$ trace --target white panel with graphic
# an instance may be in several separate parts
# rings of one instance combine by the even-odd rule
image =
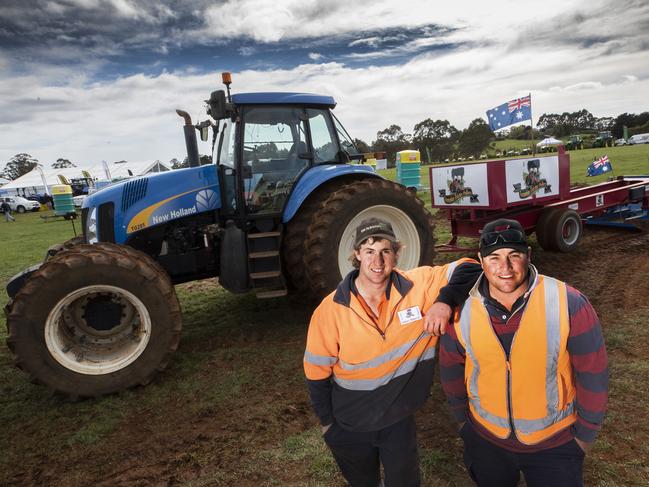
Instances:
[[[558,156],[551,156],[549,157],[510,160],[505,163],[507,195],[507,202],[512,203],[531,200],[533,196],[541,198],[559,195],[559,171]]]
[[[432,186],[433,205],[438,206],[489,206],[487,178],[487,164],[469,164],[462,166],[453,166],[434,168],[432,170]]]

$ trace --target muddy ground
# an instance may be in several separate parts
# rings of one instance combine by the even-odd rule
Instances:
[[[229,295],[215,306],[204,308],[198,321],[210,322],[210,313],[234,316],[233,328],[242,320],[257,321],[244,324],[244,332],[218,331],[216,338],[189,327],[190,338],[184,339],[172,366],[152,385],[91,405],[96,416],[113,407],[125,409],[104,433],[91,442],[69,442],[56,451],[48,450],[46,436],[62,434],[66,423],[54,420],[48,424],[27,424],[21,433],[31,439],[49,428],[41,449],[36,444],[22,449],[24,457],[0,477],[9,484],[70,486],[75,485],[120,486],[224,485],[241,486],[274,485],[344,485],[333,469],[327,452],[321,448],[302,379],[301,360],[310,308],[294,299],[269,305]],[[622,314],[646,305],[649,282],[649,234],[587,229],[578,249],[569,254],[546,253],[534,246],[533,261],[542,273],[561,278],[586,294],[596,309],[605,330],[615,327]],[[467,485],[467,478],[461,465],[461,448],[438,386],[418,418],[426,485]],[[617,412],[616,416],[628,418],[613,426],[634,441],[623,442],[624,434],[608,435],[607,441],[611,447],[587,461],[586,478],[589,485],[617,485],[609,479],[620,479],[620,485],[641,484],[642,475],[624,477],[624,460],[637,455],[633,443],[647,440],[646,426],[628,420],[634,409]],[[643,360],[649,358],[649,343],[609,351],[612,360],[625,361],[629,353]],[[186,285],[183,292],[210,293],[215,284],[207,282]],[[236,307],[244,305],[258,306],[251,317],[238,318]],[[609,474],[600,473],[599,458],[610,459]],[[633,402],[633,390],[620,395],[620,404]],[[46,403],[48,407],[75,410],[62,401]],[[201,357],[197,364],[185,362],[181,355]],[[288,319],[293,322],[272,327],[272,323]],[[223,388],[223,397],[217,390]]]

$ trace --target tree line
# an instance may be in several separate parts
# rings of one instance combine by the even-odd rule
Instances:
[[[583,109],[578,111],[559,114],[550,113],[541,115],[535,128],[528,126],[515,126],[496,135],[482,118],[475,118],[466,129],[460,131],[447,120],[435,120],[428,118],[416,124],[411,134],[404,132],[400,126],[395,124],[377,132],[376,140],[369,144],[359,139],[354,140],[359,152],[387,152],[389,161],[394,162],[396,152],[407,149],[417,149],[421,152],[422,161],[430,163],[461,158],[478,157],[487,150],[495,139],[509,138],[527,140],[537,139],[545,135],[559,137],[610,130],[616,139],[624,136],[624,127],[628,128],[628,135],[649,132],[649,111],[638,114],[623,113],[615,117],[596,117],[587,110]],[[29,172],[39,164],[38,160],[26,153],[20,153],[11,158],[0,173],[0,177],[13,180]],[[51,166],[54,170],[77,166],[67,158],[59,158]],[[168,164],[175,169],[189,166],[186,156],[182,161],[173,157]],[[200,165],[212,163],[211,156],[200,155]]]
[[[404,132],[400,126],[394,125],[377,132],[377,138],[370,145],[359,139],[354,139],[360,152],[382,151],[387,153],[389,161],[394,162],[396,152],[407,149],[418,149],[424,162],[437,162],[472,157],[477,158],[488,149],[494,140],[508,138],[524,140],[535,140],[547,136],[559,137],[610,130],[616,138],[623,137],[625,125],[629,134],[649,132],[649,111],[638,114],[624,113],[615,117],[596,117],[587,110],[583,109],[578,111],[559,114],[542,114],[535,128],[528,125],[518,125],[502,131],[496,134],[490,130],[486,122],[480,118],[473,120],[466,129],[460,131],[447,120],[433,120],[429,118],[416,124],[411,135]]]

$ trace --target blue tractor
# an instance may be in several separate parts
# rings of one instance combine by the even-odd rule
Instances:
[[[399,239],[407,243],[398,264],[405,269],[432,262],[434,250],[432,217],[413,192],[376,174],[370,167],[349,162],[359,157],[351,138],[331,111],[336,106],[333,97],[299,93],[244,93],[231,95],[229,73],[224,73],[225,90],[214,91],[207,102],[209,120],[194,125],[186,112],[177,111],[183,118],[190,167],[131,179],[102,189],[86,198],[82,211],[83,236],[51,248],[44,262],[29,268],[8,282],[7,291],[11,299],[5,310],[9,335],[7,341],[17,366],[26,371],[33,380],[63,394],[82,397],[107,394],[150,381],[154,374],[164,368],[180,341],[181,313],[173,284],[217,276],[220,286],[234,293],[254,291],[260,299],[282,296],[290,292],[316,297],[330,292],[350,269],[354,230],[363,219],[374,216],[390,220]],[[199,165],[196,131],[213,146],[213,164]]]

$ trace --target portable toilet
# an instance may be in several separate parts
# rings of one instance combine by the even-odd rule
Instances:
[[[419,189],[420,185],[420,152],[417,150],[405,150],[396,153],[397,182],[409,188],[412,187]]]
[[[61,184],[52,186],[52,193],[55,210],[55,215],[64,216],[75,213],[72,189],[70,185]]]

